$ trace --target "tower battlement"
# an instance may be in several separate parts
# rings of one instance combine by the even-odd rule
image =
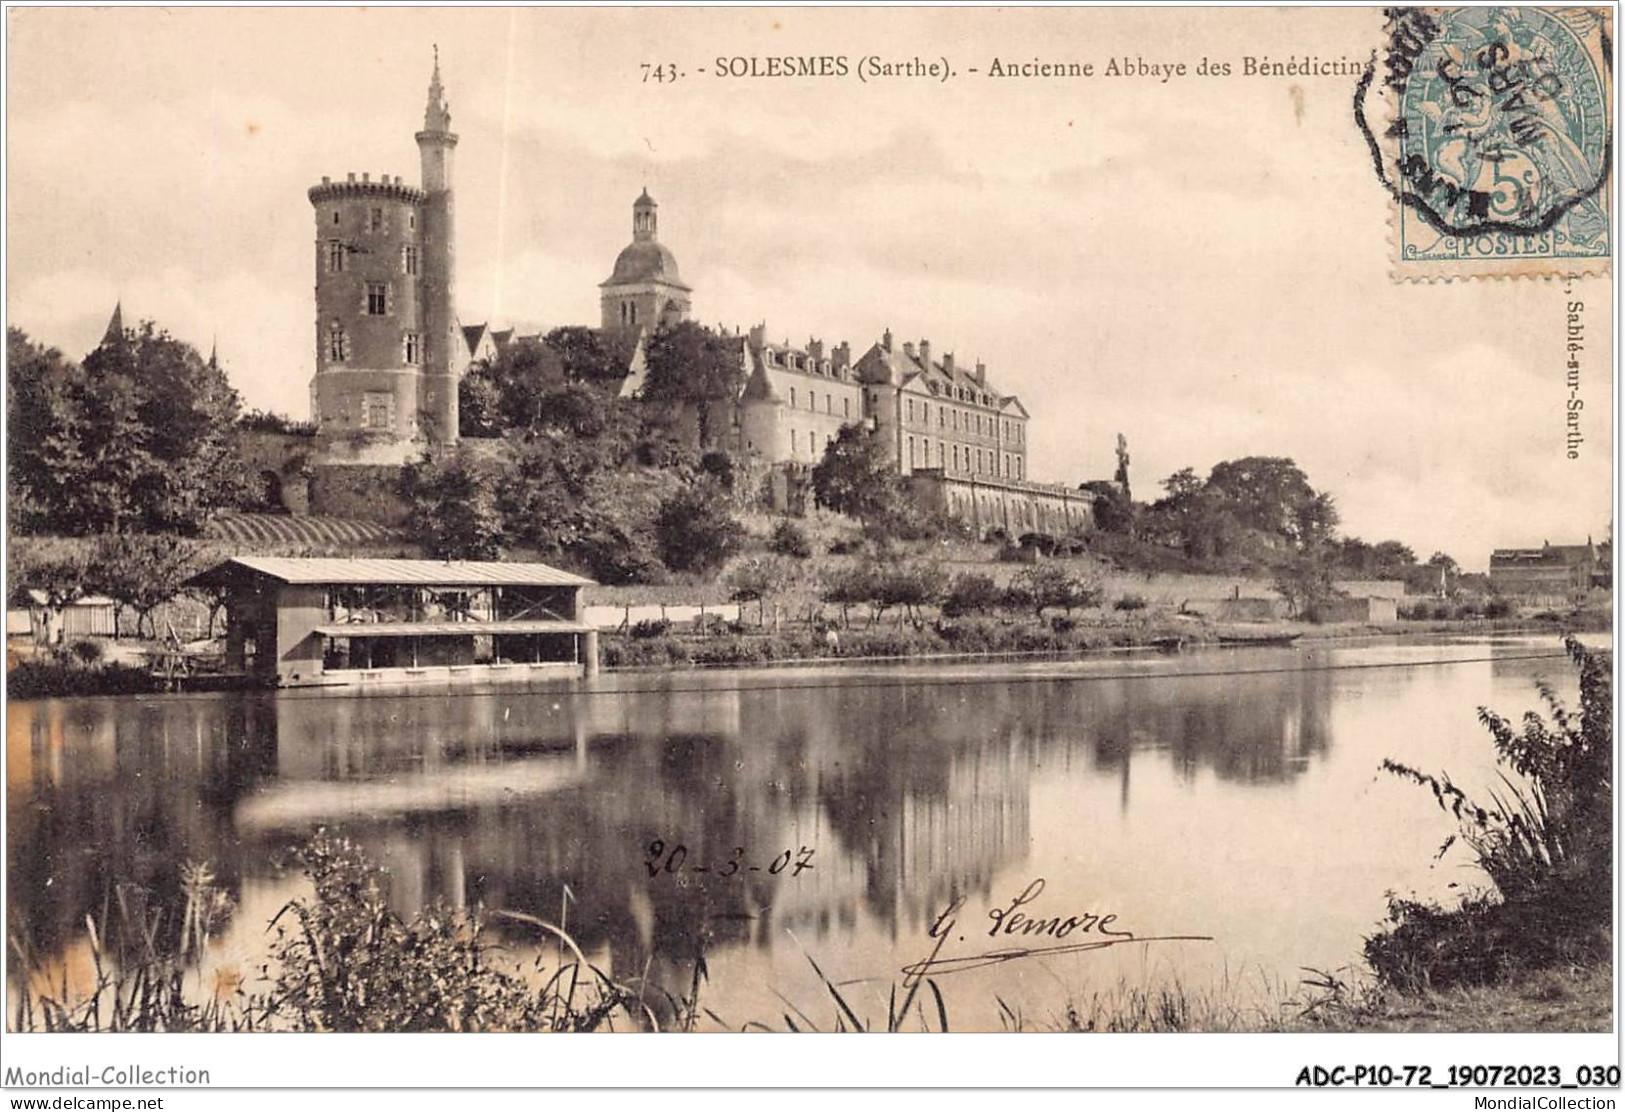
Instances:
[[[400,176],[373,181],[366,177],[358,181],[352,173],[347,181],[335,182],[325,176],[320,184],[310,187],[308,197],[312,204],[338,200],[375,197],[413,204],[421,204],[427,200],[428,193],[421,188],[404,184]]]

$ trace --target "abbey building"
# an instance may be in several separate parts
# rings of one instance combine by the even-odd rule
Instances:
[[[315,223],[315,371],[310,392],[320,465],[358,481],[328,481],[328,489],[365,488],[355,467],[396,466],[424,452],[457,443],[458,381],[472,361],[497,355],[513,334],[460,323],[454,299],[455,258],[454,155],[457,143],[436,59],[422,129],[416,133],[421,172],[419,186],[404,184],[400,176],[325,178],[308,192]],[[800,485],[845,424],[864,424],[882,438],[897,468],[921,502],[988,530],[1063,532],[1091,524],[1093,496],[1072,487],[1032,482],[1027,463],[1029,415],[1017,397],[1001,392],[982,362],[965,363],[926,340],[898,343],[889,330],[854,359],[850,342],[770,343],[764,323],[729,337],[740,357],[744,387],[708,425],[720,447],[773,464],[786,479],[774,486],[782,495]],[[640,380],[644,346],[652,333],[691,317],[693,290],[681,277],[675,255],[659,238],[659,206],[645,189],[632,204],[632,235],[600,287],[600,328],[637,337],[627,389]]]

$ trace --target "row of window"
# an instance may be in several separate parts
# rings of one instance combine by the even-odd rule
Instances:
[[[331,273],[343,273],[346,268],[348,255],[359,250],[337,238],[326,241],[324,253],[326,272]],[[416,276],[419,272],[420,251],[417,246],[403,245],[400,252],[400,261],[402,272],[408,276]]]
[[[997,476],[1018,479],[1023,479],[1023,460],[1020,455],[1000,454],[989,450],[975,449],[939,440],[935,442],[935,467],[946,469],[951,457],[952,471],[969,471],[975,473],[990,473]],[[908,439],[908,456],[911,469],[932,467],[933,443],[929,438],[918,441],[911,435]]]
[[[375,206],[369,208],[365,226],[367,231],[371,233],[383,233],[388,231],[388,224],[386,208]],[[341,225],[341,210],[335,207],[331,213],[331,223],[336,226]],[[416,219],[415,212],[408,212],[408,229],[416,229]]]
[[[828,376],[842,379],[846,377],[844,372],[836,372],[832,360],[818,360],[798,352],[779,352],[770,348],[763,351],[764,359],[769,366],[814,373],[821,376]]]
[[[928,387],[933,393],[944,392],[949,396],[961,401],[970,402],[988,406],[994,404],[992,396],[962,387],[949,386],[945,388],[941,387],[934,381],[927,382]]]
[[[807,396],[809,410],[817,413],[817,392],[809,390]],[[852,415],[851,410],[851,397],[843,397],[843,417],[850,419]],[[833,395],[826,393],[824,412],[830,415],[834,415],[833,404]],[[795,387],[789,387],[789,408],[797,408],[797,392]]]
[[[330,325],[328,332],[328,362],[333,363],[342,363],[348,360],[350,351],[349,336],[342,324],[335,322]],[[410,366],[420,364],[422,357],[422,341],[419,332],[408,331],[403,333],[401,340],[402,361]]]
[[[937,412],[937,427],[946,429],[950,423],[955,431],[962,429],[980,435],[993,435],[1002,425],[1003,439],[1019,444],[1021,440],[1021,425],[1007,420],[1000,421],[990,416],[979,414],[963,414],[958,410],[939,404]],[[918,408],[919,422],[929,426],[931,413],[930,403],[922,400]],[[905,399],[906,422],[916,423],[916,407],[914,399]]]
[[[810,456],[815,455],[821,450],[818,440],[819,434],[817,430],[808,430],[805,439],[806,450]],[[792,459],[799,453],[800,436],[799,431],[793,428],[790,431],[790,447]],[[834,436],[830,433],[824,433],[823,447],[826,447],[833,442]]]

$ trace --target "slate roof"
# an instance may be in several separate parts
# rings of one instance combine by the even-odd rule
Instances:
[[[548,586],[592,586],[594,581],[541,563],[452,561],[355,558],[305,558],[262,556],[236,556],[192,578],[194,583],[215,582],[243,569],[290,584],[354,584],[456,586],[513,585]]]
[[[674,255],[665,245],[652,239],[634,241],[622,250],[616,259],[612,274],[601,286],[628,284],[655,281],[689,291],[689,287],[682,282]]]

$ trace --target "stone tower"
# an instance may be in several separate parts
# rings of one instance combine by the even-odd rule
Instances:
[[[311,387],[312,408],[323,456],[332,462],[399,463],[429,445],[448,445],[457,438],[457,377],[461,368],[454,360],[452,152],[458,138],[451,132],[436,59],[424,129],[416,135],[422,156],[423,188],[403,184],[400,177],[349,174],[344,182],[324,178],[308,192],[316,223],[316,373]]]
[[[651,330],[686,318],[690,310],[690,288],[681,281],[674,254],[657,239],[658,206],[645,189],[633,204],[633,240],[618,254],[611,277],[601,284],[601,319],[603,329]]]

